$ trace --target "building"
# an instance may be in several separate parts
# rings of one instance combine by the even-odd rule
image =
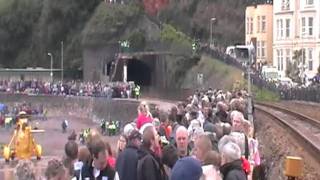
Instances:
[[[36,80],[40,81],[49,82],[51,81],[51,69],[37,68],[28,68],[24,69],[0,69],[0,81],[29,81]],[[61,78],[61,69],[52,69],[53,75],[53,80],[60,80]]]
[[[304,76],[311,78],[316,74],[319,66],[320,56],[320,0],[274,0],[273,11],[274,15],[273,19],[274,27],[273,31],[274,35],[273,40],[273,63],[278,69],[282,77],[285,77],[287,72],[288,66],[298,59],[300,63],[299,68],[304,72]],[[295,54],[299,51],[302,52],[300,58],[294,58]]]
[[[248,6],[246,9],[246,45],[250,45],[250,41],[255,45],[256,55],[256,64],[260,67],[264,64],[273,65],[273,51],[272,47],[273,43],[273,8],[272,4],[259,4],[261,5]]]

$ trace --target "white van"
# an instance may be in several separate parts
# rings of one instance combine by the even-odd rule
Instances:
[[[267,81],[277,81],[275,80],[279,79],[279,74],[277,68],[273,66],[268,66],[264,65],[266,66],[262,66],[261,74],[262,78],[266,80]]]

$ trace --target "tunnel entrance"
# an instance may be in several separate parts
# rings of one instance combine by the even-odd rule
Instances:
[[[128,81],[133,81],[137,84],[141,86],[150,86],[151,84],[151,69],[149,65],[142,61],[137,59],[131,59],[127,61],[128,68],[127,73],[128,71]]]

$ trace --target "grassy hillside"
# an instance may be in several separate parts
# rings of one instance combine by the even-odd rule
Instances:
[[[242,71],[236,68],[229,66],[222,62],[204,55],[199,62],[188,71],[187,70],[185,78],[182,78],[182,88],[189,88],[196,89],[201,88],[197,82],[197,74],[202,73],[204,78],[203,79],[204,85],[203,83],[203,88],[207,88],[211,87],[214,88],[227,89],[231,90],[235,88],[240,89],[247,89],[247,80],[243,78]],[[253,85],[252,90],[253,95],[257,101],[279,101],[279,95],[265,89],[260,89]]]
[[[188,71],[187,72],[182,85],[183,88],[199,88],[198,84],[197,83],[197,76],[198,72],[203,74],[204,86],[206,88],[211,87],[213,88],[230,89],[232,88],[234,83],[239,81],[243,81],[242,73],[240,70],[233,67],[225,64],[220,61],[211,58],[207,56],[203,55],[197,65],[193,67]]]

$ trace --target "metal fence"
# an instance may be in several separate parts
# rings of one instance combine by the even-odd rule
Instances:
[[[319,102],[320,104],[320,85],[316,85],[311,87],[302,87],[292,88],[277,86],[274,83],[268,82],[263,79],[262,78],[259,73],[259,72],[254,71],[251,75],[251,80],[253,84],[260,88],[264,88],[275,93],[277,93],[282,100],[299,100],[304,101]],[[231,65],[241,70],[246,73],[246,68],[239,62],[235,59],[227,55],[223,52],[220,51],[207,48],[203,48],[202,51],[203,52],[211,56],[211,57],[221,61],[229,65]]]

